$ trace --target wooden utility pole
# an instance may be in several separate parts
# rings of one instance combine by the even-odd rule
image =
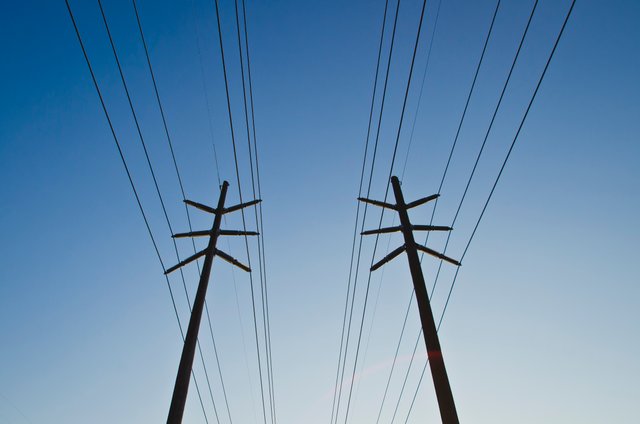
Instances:
[[[392,252],[371,267],[372,271],[393,259],[404,251],[406,252],[415,291],[428,357],[441,417],[443,424],[458,424],[459,422],[455,405],[442,354],[441,348],[420,262],[418,255],[418,250],[459,266],[459,262],[433,250],[416,243],[413,234],[413,230],[428,231],[451,231],[450,227],[424,225],[412,225],[409,219],[408,210],[435,199],[440,195],[434,195],[406,204],[401,189],[400,183],[397,177],[393,176],[391,181],[396,201],[395,205],[363,198],[359,200],[378,206],[394,210],[399,214],[400,226],[362,232],[363,235],[387,233],[399,231],[403,233],[405,244]]]
[[[257,232],[220,230],[222,214],[238,210],[259,203],[260,199],[226,208],[224,206],[227,191],[229,184],[225,180],[222,185],[217,208],[213,208],[185,199],[186,204],[215,215],[211,231],[196,231],[188,233],[174,234],[174,238],[209,236],[208,246],[203,250],[196,253],[173,267],[166,270],[165,274],[172,272],[185,265],[204,256],[204,262],[195,299],[192,308],[191,315],[178,370],[168,417],[167,424],[181,424],[187,397],[197,341],[213,260],[216,256],[250,273],[250,268],[216,248],[218,236],[223,235],[257,235]]]

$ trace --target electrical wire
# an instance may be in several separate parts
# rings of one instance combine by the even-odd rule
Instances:
[[[536,0],[531,11],[524,31],[500,95],[499,100],[495,109],[488,129],[484,139],[462,197],[455,215],[450,226],[453,227],[455,224],[480,158],[486,144],[490,130],[492,126],[507,88],[528,31],[539,0]],[[446,177],[451,161],[469,105],[488,44],[500,5],[500,0],[499,0],[496,5],[492,20],[474,76],[457,129],[438,190],[440,192]],[[430,297],[433,297],[442,267],[442,261],[440,261],[432,287]],[[438,199],[435,200],[430,221],[430,225],[433,223]],[[449,231],[442,254],[446,254],[451,235]],[[396,411],[402,398],[404,386],[398,398],[396,405]],[[410,370],[410,365],[405,375],[405,382],[407,380]],[[425,245],[428,242],[429,234],[428,232],[425,239]],[[411,364],[415,353],[415,349],[412,357]],[[421,262],[424,255],[425,254],[421,254]]]
[[[242,189],[240,181],[240,175],[234,129],[228,80],[221,23],[218,0],[214,0],[217,27],[225,87],[226,99],[230,130],[238,189],[240,203],[243,203]],[[249,273],[255,338],[260,385],[263,415],[264,422],[267,423],[265,402],[264,395],[264,386],[262,372],[262,362],[260,353],[260,349],[255,302],[255,294],[252,273]],[[251,267],[251,258],[247,236],[244,237],[247,256],[248,266]],[[241,209],[242,222],[244,231],[246,232],[246,220],[244,210]]]
[[[425,66],[418,98],[407,149],[401,174],[400,181],[404,180],[405,171],[412,145],[415,128],[423,96],[426,79],[428,72],[433,44],[435,37],[436,30],[438,25],[442,1],[439,0],[436,9],[434,22],[426,55]],[[399,349],[403,336],[406,322],[413,298],[413,292],[406,312],[400,336],[392,364],[390,374],[388,379],[380,406],[376,423],[379,422],[396,362]],[[385,267],[382,270],[372,314],[371,321],[364,353],[361,368],[364,367],[367,355],[376,315],[377,308],[384,277]],[[387,243],[385,257],[390,251],[391,234],[387,239]],[[397,218],[394,214],[391,226],[394,227]],[[357,396],[359,385],[356,388],[356,396]]]
[[[404,318],[399,340],[397,344],[390,372],[386,384],[383,396],[378,413],[376,424],[379,423],[385,402],[393,373],[396,365],[400,347],[401,343],[405,330],[411,305],[413,304],[413,300],[415,292],[413,290]]]
[[[239,15],[238,0],[234,0],[236,27],[240,66],[243,98],[243,104],[250,168],[251,185],[253,197],[256,198],[256,181],[254,169],[251,139],[251,129],[248,109],[247,90],[245,80],[244,63],[240,20]],[[264,270],[262,245],[259,239],[257,244],[258,250],[259,274],[261,293],[263,329],[266,361],[267,365],[266,369],[267,373],[267,389],[268,393],[271,422],[275,424],[275,415],[273,403],[271,363],[270,362],[265,297],[265,289]],[[254,211],[256,227],[260,230],[261,223],[258,214],[258,205],[254,205],[253,209]]]
[[[205,77],[204,64],[201,45],[201,36],[200,27],[196,18],[194,24],[200,74],[206,109],[209,133],[211,140],[214,161],[218,186],[222,187],[218,157],[213,129],[212,115],[209,97],[209,92]],[[232,266],[231,273],[237,314],[239,320],[244,362],[246,367],[249,387],[253,387],[253,384],[250,371],[247,350],[245,340],[244,326],[241,313],[234,268]],[[249,391],[253,411],[255,417],[255,400],[253,390]],[[191,4],[197,16],[195,0],[191,0]],[[231,251],[231,245],[228,238],[226,240],[228,248]],[[222,217],[226,227],[227,221],[226,216]],[[209,314],[207,305],[205,302],[205,311]]]
[[[352,288],[351,303],[347,327],[344,352],[342,364],[342,368],[339,381],[338,392],[335,416],[335,423],[337,424],[340,404],[342,397],[342,389],[348,351],[355,300],[362,248],[363,238],[361,234],[354,268],[353,263],[353,249],[352,247],[351,261],[349,273],[349,282],[351,282],[351,276],[354,275]],[[375,166],[380,130],[380,126],[386,98],[392,56],[395,39],[398,18],[400,6],[400,0],[397,0],[396,9],[393,26],[389,52],[386,69],[376,135],[372,157],[371,168],[367,191],[367,197],[370,195],[373,171]],[[382,47],[387,9],[387,3],[385,3],[385,17],[383,21],[380,48],[378,56],[378,64],[376,70],[376,76],[374,80],[374,90],[365,146],[365,152],[363,160],[363,167],[360,181],[359,196],[362,192],[362,185],[369,141],[371,121],[372,116],[377,85],[377,79],[379,68],[380,53]],[[358,203],[356,213],[356,222],[354,230],[354,243],[357,236],[359,203]],[[361,232],[366,221],[367,205],[366,203],[363,210]],[[345,416],[345,424],[348,415],[347,413]],[[347,295],[347,303],[349,298]]]
[[[457,129],[456,134],[440,184],[438,191],[439,193],[441,189],[453,154],[468,107],[486,51],[500,5],[500,0],[498,0],[492,18],[484,43],[480,58],[477,65],[469,92],[466,100],[464,109]],[[405,316],[394,356],[381,403],[377,419],[378,424],[386,400],[390,384],[396,365],[400,347],[404,334],[407,318],[412,305],[415,293],[413,289],[405,312]],[[404,176],[409,155],[419,108],[421,101],[425,78],[427,73],[425,68],[418,103],[418,107],[415,115],[403,168],[402,176]],[[435,31],[435,26],[437,25],[441,2],[438,7],[427,58],[427,68]],[[435,209],[438,200],[436,198],[429,225],[433,224]],[[403,385],[404,388],[410,369],[409,364]],[[422,254],[420,260],[422,261],[424,254]],[[433,294],[433,287],[432,289],[430,298]],[[428,233],[426,243],[428,241]],[[411,362],[413,362],[413,356]]]
[[[426,79],[428,73],[433,44],[438,24],[442,2],[442,0],[439,0],[437,7],[429,44],[426,57],[425,70],[423,74],[421,85],[418,97],[416,110],[412,125],[406,154],[402,171],[401,181],[403,179],[408,161],[409,155],[414,137],[414,134],[418,116],[419,116],[420,106],[422,105],[422,101]]]
[[[516,64],[536,10],[539,0],[535,0],[534,4],[531,11],[524,31],[521,38],[515,55],[508,74],[503,86],[499,99],[494,109],[493,114],[486,132],[480,149],[476,157],[475,162],[466,184],[463,194],[459,203],[450,227],[454,227],[474,176],[480,159],[483,153],[494,123],[510,81]],[[440,274],[442,267],[442,262],[440,260],[436,274],[432,291],[435,290]],[[448,232],[442,254],[446,254],[451,237],[452,232]]]
[[[154,90],[155,97],[159,108],[164,130],[170,151],[173,163],[180,189],[183,199],[187,199],[182,179],[177,162],[173,145],[161,99],[159,93],[156,80],[139,14],[136,0],[132,0],[132,3],[141,40],[144,49],[145,55]],[[232,421],[227,394],[213,331],[212,324],[207,302],[205,301],[205,307],[208,326],[214,350],[214,355],[220,379],[225,403],[230,424]],[[192,222],[187,204],[184,203],[185,212],[187,219],[189,231],[193,232]],[[194,254],[197,252],[194,238],[190,238]],[[196,261],[198,272],[200,275],[200,268],[199,261]]]
[[[333,424],[336,404],[336,399],[338,392],[338,386],[340,382],[340,370],[343,358],[342,355],[345,335],[346,321],[350,296],[351,282],[352,275],[359,218],[360,206],[360,202],[357,202],[356,213],[351,251],[350,265],[345,303],[342,326],[339,354],[332,405],[332,413],[330,422]],[[368,149],[375,102],[382,51],[385,29],[389,0],[386,0],[381,28],[381,32],[377,58],[375,75],[367,132],[365,139],[365,146],[359,186],[359,197],[362,193],[362,190]]]
[[[420,37],[423,25],[427,1],[424,0],[422,6],[412,57],[407,83],[404,95],[404,99],[397,131],[391,163],[383,203],[387,200],[391,176],[393,172],[396,157],[409,94]],[[345,424],[347,422],[353,387],[353,382],[355,378],[355,371],[356,371],[363,327],[366,314],[368,296],[372,274],[370,269],[365,294],[363,310],[355,356],[345,418]],[[379,234],[377,234],[375,240],[372,256],[371,265],[374,263],[377,246],[379,238]],[[384,208],[382,208],[378,228],[382,228],[382,221],[384,214]],[[378,131],[381,129],[378,126]]]
[[[393,424],[395,420],[399,407],[402,396],[406,387],[412,364],[413,364],[418,346],[423,334],[422,328],[420,328],[417,339],[416,339],[410,361],[408,365],[397,402],[395,406],[391,421],[391,424]]]
[[[108,37],[127,99],[141,145],[142,145],[148,167],[152,177],[153,181],[169,231],[172,236],[174,233],[153,167],[141,129],[124,74],[108,23],[101,0],[97,0],[98,4]],[[219,418],[207,369],[199,340],[197,340],[197,345],[201,361],[204,371],[209,392],[217,422],[219,422]],[[191,303],[186,286],[186,282],[182,268],[180,268],[180,275],[190,311],[191,311]],[[181,261],[175,238],[172,238],[172,242],[178,263]]]
[[[95,88],[97,93],[110,130],[126,173],[138,207],[143,218],[148,233],[161,266],[167,285],[170,295],[172,304],[180,332],[181,336],[184,342],[184,333],[175,302],[175,297],[169,281],[168,276],[164,275],[165,267],[147,217],[143,207],[119,141],[105,103],[83,41],[70,5],[68,0],[64,0],[83,54],[84,58],[86,62]],[[192,375],[203,414],[206,422],[208,423],[208,419],[197,380],[194,372],[192,370]]]
[[[560,30],[557,36],[552,49],[549,55],[523,116],[498,173],[491,190],[484,205],[470,237],[461,256],[461,261],[466,255],[473,239],[490,202],[508,161],[533,104],[555,53],[574,8],[576,0],[572,0]],[[445,315],[454,288],[459,274],[460,267],[458,267],[455,274],[446,299],[438,324],[437,329],[439,330]],[[405,422],[407,422],[413,407],[414,402],[427,366],[427,362],[424,367],[409,410]]]
[[[266,256],[264,242],[264,227],[263,220],[262,203],[257,205],[259,213],[259,242],[261,246],[263,270],[262,274],[264,283],[264,309],[266,312],[266,335],[267,341],[266,345],[267,359],[271,376],[271,389],[273,416],[273,422],[276,422],[275,390],[271,342],[270,319],[268,293],[268,283],[266,271]],[[247,58],[247,73],[249,89],[249,93],[251,117],[251,122],[253,137],[255,158],[256,176],[258,192],[258,198],[262,199],[259,159],[255,120],[255,113],[251,67],[246,6],[244,0],[241,0],[242,10],[246,58]]]
[[[200,74],[202,85],[202,91],[204,95],[207,117],[209,135],[210,135],[217,180],[220,188],[222,185],[222,180],[220,174],[220,169],[215,139],[213,129],[213,124],[211,108],[209,96],[209,91],[205,76],[204,65],[201,44],[201,35],[200,28],[197,18],[194,21],[194,27]],[[191,0],[191,5],[197,15],[195,0]],[[225,226],[226,224],[226,217],[222,216],[225,218]]]

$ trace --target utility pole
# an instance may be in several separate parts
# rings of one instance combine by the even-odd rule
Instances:
[[[191,316],[184,344],[174,388],[167,424],[181,424],[187,397],[200,324],[213,261],[215,255],[245,271],[251,272],[249,267],[241,263],[229,255],[217,249],[216,244],[219,235],[230,235],[241,236],[258,235],[258,232],[227,230],[220,229],[222,215],[259,203],[261,200],[255,200],[226,208],[224,207],[226,195],[229,183],[225,180],[222,185],[218,203],[215,209],[199,203],[188,200],[184,200],[186,204],[214,215],[214,222],[211,230],[189,232],[172,235],[174,238],[191,237],[209,237],[209,242],[207,247],[165,271],[168,274],[193,261],[204,256],[204,262],[195,299],[192,307]]]
[[[418,255],[418,250],[458,266],[459,262],[431,249],[416,243],[412,231],[451,231],[450,227],[426,225],[412,225],[409,219],[408,210],[412,208],[426,203],[437,198],[439,194],[429,196],[407,204],[405,202],[398,177],[392,176],[391,181],[396,201],[395,205],[383,202],[362,198],[358,200],[377,206],[397,211],[401,225],[395,227],[383,228],[363,232],[362,235],[389,233],[400,231],[404,237],[405,244],[393,251],[371,267],[372,272],[406,251],[408,261],[415,291],[428,357],[441,417],[443,424],[458,424],[459,422],[453,397],[442,354],[441,348],[420,262]]]

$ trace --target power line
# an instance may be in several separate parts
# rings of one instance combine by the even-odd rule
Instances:
[[[183,199],[186,199],[186,196],[183,183],[177,162],[174,149],[165,114],[158,88],[146,41],[141,23],[136,0],[132,0],[133,7],[139,32],[144,50],[146,60],[153,85],[155,97],[159,108],[164,130],[170,151],[174,167]],[[185,211],[187,218],[189,230],[193,232],[190,214],[187,206],[185,203]],[[195,241],[194,243],[194,250],[195,248]]]
[[[213,149],[213,155],[216,171],[218,185],[221,186],[222,182],[220,175],[220,167],[218,162],[218,158],[215,140],[213,132],[212,114],[211,110],[207,83],[206,82],[201,45],[201,36],[198,21],[196,18],[194,22],[197,52],[198,54],[200,74],[204,96],[208,121],[208,127]],[[234,291],[236,308],[240,325],[240,329],[244,360],[247,371],[247,376],[250,388],[253,384],[249,367],[248,357],[245,340],[244,326],[241,313],[234,268],[232,268],[231,273]],[[255,416],[255,401],[253,391],[249,391],[254,414]],[[191,3],[195,11],[196,8],[195,2],[192,0]],[[230,250],[231,248],[229,240],[227,238],[227,245]],[[208,316],[208,307],[205,302],[205,308]],[[224,223],[227,224],[226,216],[223,216]]]
[[[533,103],[536,97],[542,82],[550,64],[574,7],[576,0],[572,0],[572,2],[548,59],[524,114],[520,124],[497,176],[479,217],[474,227],[474,229],[466,246],[461,257],[462,258],[465,256],[474,237],[485,212],[508,161]],[[455,280],[454,280],[444,307],[445,311],[448,304]]]
[[[199,66],[202,85],[202,91],[203,91],[206,109],[209,134],[210,135],[217,178],[218,186],[222,187],[222,180],[220,176],[220,170],[215,140],[213,130],[212,114],[211,110],[208,87],[206,82],[201,44],[201,40],[200,27],[197,18],[194,21],[194,25],[196,41],[196,50],[197,48]],[[191,4],[197,16],[195,0],[191,0]],[[226,224],[226,217],[225,219],[225,226]]]
[[[477,230],[504,170],[519,136],[528,115],[551,62],[572,13],[576,0],[572,0],[571,4],[566,15],[561,28],[557,36],[552,49],[546,62],[543,70],[539,78],[531,98],[529,102],[503,162],[478,219],[475,224],[474,229],[466,245],[460,260],[464,259]],[[460,268],[459,267],[456,271],[445,302],[438,325],[438,329],[440,328],[450,300],[453,290],[455,286]],[[413,400],[404,424],[408,421],[414,403]],[[414,400],[420,387],[422,376],[421,376],[413,398]],[[424,375],[427,366],[426,363],[421,374]]]
[[[408,365],[407,370],[405,374],[398,399],[396,403],[391,421],[391,424],[395,421],[395,419],[406,385],[415,356],[419,342],[422,337],[422,332],[423,334],[422,328],[420,328],[413,350],[410,361]],[[459,269],[459,267],[456,268]],[[424,376],[424,370],[423,373]]]
[[[215,9],[219,43],[221,53],[221,57],[225,87],[226,99],[229,121],[235,167],[240,203],[243,202],[242,190],[240,180],[240,175],[232,114],[229,87],[226,66],[222,33],[220,16],[218,0],[214,0]],[[267,423],[264,393],[264,387],[262,373],[262,363],[261,359],[258,332],[255,302],[254,286],[252,273],[249,273],[251,295],[254,327],[259,376],[263,415],[264,422]],[[248,239],[245,235],[245,244],[249,268],[251,266],[250,253]],[[243,209],[241,213],[243,228],[246,233],[246,221]]]
[[[119,141],[105,103],[89,58],[68,0],[64,0],[83,54],[86,62],[103,111],[107,120],[110,130],[126,173],[137,204],[144,221],[146,228],[153,245],[154,249],[164,273],[165,267],[156,242],[150,227],[146,214],[142,205]],[[176,306],[175,299],[168,277],[164,275],[170,295],[172,304],[180,332],[181,336],[184,342],[184,333]],[[205,420],[208,424],[208,419],[200,391],[195,374],[192,372],[194,382],[201,407]]]
[[[250,168],[251,185],[253,197],[256,198],[256,182],[254,172],[253,159],[251,141],[251,132],[248,109],[247,92],[245,81],[244,63],[238,4],[238,0],[235,0],[235,16],[240,65],[243,99],[243,104]],[[265,299],[264,295],[265,291],[264,268],[262,246],[259,240],[257,244],[258,250],[259,274],[261,293],[263,327],[266,359],[267,365],[267,385],[269,400],[271,419],[272,423],[275,423],[275,415],[273,403],[271,362],[270,361]],[[258,206],[254,205],[254,212],[256,225],[260,230],[260,221],[258,215]]]
[[[274,377],[272,356],[269,305],[268,296],[268,282],[266,272],[266,256],[264,242],[264,229],[262,207],[263,207],[261,202],[258,207],[260,221],[259,226],[259,242],[261,246],[263,268],[262,273],[264,284],[264,308],[266,311],[266,336],[267,340],[266,347],[267,358],[271,374],[271,378],[270,382],[271,386],[273,417],[275,423],[276,415]],[[258,197],[262,198],[260,173],[258,148],[256,132],[255,117],[255,112],[253,96],[253,89],[249,42],[246,7],[244,0],[242,0],[242,11],[244,27],[245,45],[245,49],[247,61],[247,72],[249,88],[249,93],[252,131],[253,135],[257,184],[258,192]]]
[[[494,109],[493,114],[486,132],[480,149],[475,160],[473,167],[468,179],[462,196],[452,221],[451,228],[455,225],[468,191],[486,144],[502,102],[505,93],[508,86],[527,34],[539,1],[535,0],[534,4],[531,11],[524,31],[521,38],[515,55],[508,74],[504,84],[498,101]],[[442,262],[440,260],[436,274],[432,291],[435,290],[438,281],[442,266]],[[443,254],[447,254],[446,253],[452,233],[448,233],[443,250]]]
[[[194,21],[196,44],[199,62],[200,75],[202,84],[207,115],[208,126],[212,147],[218,185],[222,187],[222,181],[220,175],[220,169],[213,129],[212,115],[207,84],[206,82],[203,59],[201,44],[201,37],[200,28],[197,18]],[[234,268],[232,268],[231,273],[234,291],[236,308],[240,325],[240,329],[244,360],[247,371],[247,376],[250,388],[253,384],[249,367],[248,357],[245,340],[244,326],[241,313]],[[255,416],[255,401],[253,392],[251,389],[249,392],[253,409]],[[197,4],[192,0],[191,4],[195,12]],[[208,306],[205,302],[205,310],[209,316]],[[227,238],[227,245],[230,251],[231,245]],[[227,224],[226,216],[223,216],[224,223]],[[210,333],[212,331],[210,326]]]
[[[463,123],[464,123],[472,95],[473,95],[478,76],[483,62],[488,45],[494,26],[497,14],[502,0],[498,0],[494,11],[487,35],[486,35],[483,47],[466,100],[465,105],[456,132],[439,185],[437,192],[440,193],[444,184],[454,151],[455,151]],[[435,213],[439,199],[436,198],[429,225],[433,224]],[[426,234],[425,245],[428,241],[429,233]],[[424,255],[424,252],[421,257],[421,259]]]
[[[349,281],[353,271],[355,271],[351,298],[351,304],[346,334],[345,346],[339,387],[336,407],[335,420],[337,424],[342,394],[342,389],[348,351],[355,300],[362,248],[363,239],[361,235],[360,237],[355,265],[353,268],[353,252],[349,275]],[[376,135],[372,157],[371,168],[367,190],[367,198],[371,189],[373,172],[375,165],[379,140],[381,122],[385,103],[389,77],[394,44],[395,40],[400,4],[400,0],[397,1],[386,69]],[[370,128],[368,128],[363,163],[363,172],[366,161],[366,155],[369,142]],[[366,219],[367,205],[365,204],[362,217],[362,222],[361,231],[363,230]],[[377,67],[372,104],[372,111],[375,97],[375,89],[377,85],[377,77],[378,69]],[[354,233],[354,237],[357,232],[357,222],[358,214],[356,214],[356,227]],[[362,174],[361,179],[359,192],[361,196],[362,188]],[[384,33],[384,24],[382,28],[381,43]],[[348,417],[348,408],[345,417],[345,424]],[[386,16],[387,6],[385,3],[385,18]],[[369,127],[371,123],[371,115],[370,117]]]
[[[414,295],[414,291],[412,289],[412,294],[410,299],[409,304],[406,310],[400,335],[396,348],[390,372],[386,384],[383,396],[378,413],[376,424],[379,423],[385,402],[390,384],[394,369],[397,362],[397,359],[402,340],[405,330],[411,305],[413,304]]]
[[[131,0],[135,14],[137,24],[144,50],[146,59],[154,90],[155,96],[160,112],[164,130],[170,151],[174,167],[183,199],[187,199],[182,179],[177,162],[170,133],[168,129],[167,122],[159,92],[145,37],[140,18],[136,0]],[[207,302],[205,301],[206,315],[210,334],[214,350],[214,354],[218,371],[220,377],[223,394],[230,424],[232,421],[227,394],[217,349]],[[185,212],[187,219],[189,231],[193,232],[192,222],[187,204],[184,202]],[[197,251],[194,238],[191,238],[192,246],[195,254]],[[199,275],[200,269],[199,262],[196,263]]]
[[[472,95],[473,95],[478,76],[485,56],[488,45],[494,26],[501,2],[501,0],[498,0],[491,21],[484,43],[482,51],[479,59],[465,104],[456,132],[447,160],[446,164],[438,189],[438,193],[440,193],[445,180],[454,151],[457,144],[463,123],[464,123]],[[438,200],[437,198],[435,201],[431,219],[432,224],[434,216]],[[429,232],[426,237],[428,239]]]
[[[342,327],[339,354],[332,405],[332,413],[330,422],[333,423],[336,404],[336,398],[338,391],[338,385],[342,385],[340,379],[340,366],[342,362],[342,355],[345,332],[346,324],[346,320],[350,296],[351,280],[352,275],[359,218],[360,202],[357,202],[356,214],[351,251],[350,268],[349,272]],[[359,196],[361,196],[367,155],[376,94],[384,36],[389,0],[386,0],[381,28],[381,32],[373,88],[367,133],[365,140],[365,146],[359,186]],[[346,351],[344,360],[346,361]]]
[[[421,384],[426,371],[427,365],[426,363],[422,371],[418,382],[418,386],[414,393],[409,409],[409,410],[405,419],[404,424],[407,424],[409,418],[417,397],[418,391],[419,388]]]
[[[429,67],[433,44],[435,37],[436,30],[438,25],[442,1],[443,0],[439,0],[437,7],[429,44],[426,57],[425,71],[424,71],[420,89],[418,97],[416,110],[413,121],[410,134],[406,155],[401,175],[402,180],[405,174],[406,167],[414,136],[414,132],[422,101],[424,89]]]
[[[157,180],[149,155],[148,151],[133,104],[123,71],[104,11],[101,0],[98,0],[98,4],[115,60],[135,125],[139,139],[142,145],[148,167],[152,177],[154,184],[170,234],[174,234],[172,227]],[[218,414],[204,358],[199,341],[198,340],[197,345],[205,375],[206,380],[216,419],[219,422]],[[190,311],[191,309],[191,304],[187,289],[183,271],[180,268],[180,274]],[[175,238],[172,239],[177,261],[181,261]]]
[[[439,19],[442,2],[443,1],[439,0],[437,5],[434,22],[426,55],[426,61],[420,89],[410,135],[406,154],[401,174],[400,180],[403,181],[413,140],[414,132],[420,108],[429,67],[431,54],[436,31]],[[398,352],[403,335],[406,322],[413,298],[413,292],[406,312],[400,337],[385,390],[377,418],[377,423],[379,421],[397,359]],[[361,369],[366,361],[370,340],[373,330],[374,323],[384,276],[385,269],[383,269],[381,275],[372,314],[371,322],[365,347]],[[389,235],[387,241],[386,255],[390,250],[391,235]],[[395,225],[396,216],[394,214],[391,226]],[[357,394],[359,385],[356,389],[356,396]]]
[[[517,50],[511,65],[510,70],[503,86],[500,97],[495,109],[488,129],[477,157],[473,168],[457,210],[452,221],[451,228],[455,225],[460,211],[481,155],[483,151],[498,110],[507,88],[529,28],[539,0],[536,0],[531,11]],[[439,193],[442,188],[461,130],[475,86],[492,31],[499,8],[500,4],[499,0],[496,5],[490,26],[474,76],[457,129],[438,190]],[[442,267],[442,261],[440,261],[438,267],[431,291],[431,297],[433,296]],[[430,221],[430,225],[432,224],[437,206],[438,199],[436,198]],[[445,255],[451,236],[451,232],[447,236],[443,252]],[[396,407],[399,405],[403,393],[401,391]],[[406,382],[410,369],[410,365],[404,378]],[[428,241],[429,234],[426,234],[425,245]],[[415,354],[415,350],[412,357],[412,360]]]
[[[427,1],[424,0],[422,6],[412,57],[401,113],[392,157],[385,195],[383,200],[385,203],[387,198],[392,174],[395,161],[404,119],[414,68],[421,32],[423,24]],[[347,421],[355,373],[357,366],[358,356],[361,340],[363,326],[366,313],[367,302],[372,274],[370,269],[365,294],[363,310],[355,356],[345,419],[345,424]],[[371,262],[372,266],[375,259],[375,255],[379,238],[379,234],[376,235]],[[378,228],[381,228],[384,214],[384,209],[383,207],[380,217]],[[381,129],[378,126],[378,131]]]
[[[477,65],[469,92],[466,100],[465,105],[456,133],[452,147],[449,154],[448,160],[443,173],[438,191],[440,192],[457,142],[462,125],[464,121],[470,100],[473,93],[479,72],[484,58],[500,4],[500,0],[498,0],[492,18],[484,43],[480,58]],[[403,338],[407,318],[413,302],[414,291],[412,290],[409,302],[405,312],[405,316],[392,363],[379,411],[377,421],[378,422],[380,418],[386,399],[391,379],[394,373],[400,346]],[[404,176],[407,164],[417,116],[417,110],[413,124],[402,173]],[[437,25],[441,2],[438,7],[427,58],[427,68],[428,66],[435,30],[435,26]],[[427,73],[425,68],[418,103],[418,109],[419,109],[425,78]],[[433,224],[435,208],[439,199],[436,198],[429,225]],[[409,365],[405,379],[404,388],[410,367]],[[427,244],[429,232],[424,244]],[[396,407],[396,411],[400,400],[399,398]],[[431,297],[433,294],[433,287],[431,291]]]

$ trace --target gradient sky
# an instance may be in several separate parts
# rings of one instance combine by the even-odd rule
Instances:
[[[441,330],[441,343],[462,423],[640,423],[640,337],[640,274],[636,265],[640,232],[640,138],[640,2],[579,0],[503,176],[465,261]],[[121,164],[64,4],[60,1],[3,2],[0,14],[2,64],[0,68],[0,231],[4,243],[0,271],[0,423],[147,423],[165,421],[182,345],[168,291]],[[384,1],[318,2],[247,2],[262,183],[277,411],[280,423],[329,423],[359,179]],[[221,177],[231,182],[229,203],[238,201],[212,2],[139,1],[140,13],[188,197],[213,205],[218,195],[211,134],[216,145]],[[435,193],[474,72],[495,3],[491,1],[443,0],[403,185],[407,200]],[[449,253],[456,258],[463,249],[523,113],[570,1],[542,0],[451,242]],[[247,276],[216,260],[208,297],[234,423],[260,422],[259,393]],[[531,8],[532,0],[504,0],[436,216],[437,224],[449,225]],[[402,256],[372,278],[370,312],[376,302],[374,322],[368,313],[350,423],[371,423],[375,419],[412,286]],[[146,167],[96,2],[75,0],[71,4],[165,262],[173,264],[169,234]],[[188,227],[129,0],[106,0],[104,5],[175,230]],[[421,2],[403,0],[371,197],[383,197]],[[243,191],[249,193],[249,168],[241,115],[239,69],[232,2],[221,1],[223,28],[240,150]],[[437,3],[429,2],[399,153],[399,165],[405,159]],[[419,393],[410,422],[439,422],[430,377]],[[398,366],[404,373],[419,326],[413,309]],[[447,266],[432,306],[440,314],[453,271]],[[381,422],[390,422],[402,377],[396,373]],[[192,386],[184,422],[204,423]],[[178,278],[171,278],[182,319],[188,319],[186,301]],[[210,373],[215,375],[210,338],[202,339]],[[425,206],[412,214],[414,222],[428,222],[431,208]],[[408,381],[412,392],[425,359],[421,356]],[[194,212],[194,228],[210,226],[210,217]],[[246,260],[239,240],[227,246],[231,254]],[[411,396],[404,397],[395,422],[404,420]],[[196,270],[187,271],[188,290],[195,294]],[[372,240],[365,240],[363,265],[371,261]],[[431,282],[437,261],[422,264]],[[440,250],[445,239],[433,236],[430,245]],[[229,219],[229,229],[241,226],[237,216]],[[219,383],[213,386],[220,409]],[[366,227],[378,224],[371,214]]]

